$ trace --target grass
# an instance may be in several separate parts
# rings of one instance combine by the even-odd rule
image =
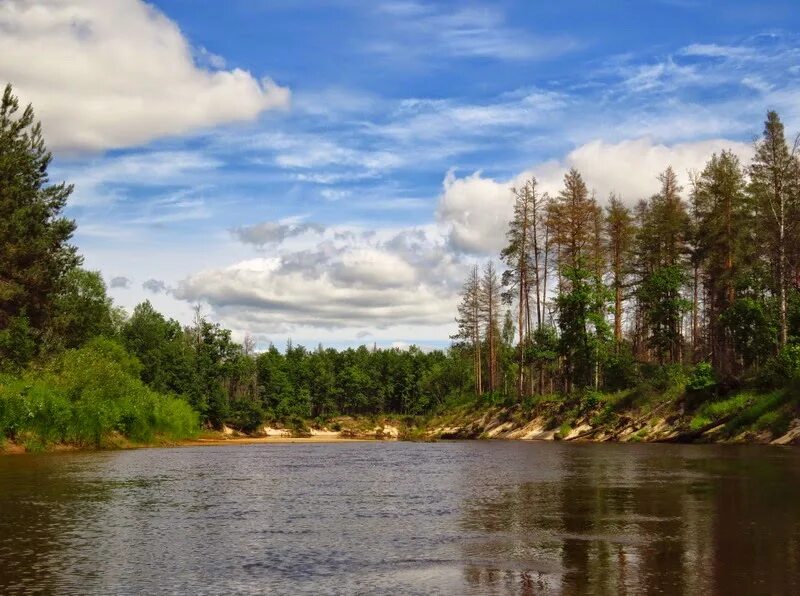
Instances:
[[[729,436],[745,430],[758,429],[759,420],[764,419],[763,423],[773,427],[779,431],[783,425],[782,416],[792,416],[792,406],[796,406],[797,397],[789,390],[779,390],[760,396],[740,412],[725,426],[725,431]],[[788,429],[790,418],[785,420],[785,425]]]
[[[790,390],[785,389],[762,394],[745,391],[736,394],[724,400],[705,403],[699,408],[690,422],[690,430],[697,430],[715,421],[734,416],[724,425],[723,434],[730,437],[745,431],[768,431],[775,437],[787,432],[792,419],[797,416],[796,407],[797,399]]]
[[[698,430],[714,421],[744,410],[755,400],[757,396],[749,392],[741,392],[727,399],[719,401],[707,402],[701,406],[691,420],[689,425],[691,430]]]

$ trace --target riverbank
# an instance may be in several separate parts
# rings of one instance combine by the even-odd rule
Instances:
[[[615,393],[593,393],[569,397],[551,395],[530,397],[522,403],[499,405],[474,400],[458,405],[452,404],[436,415],[424,417],[398,416],[336,417],[322,423],[309,421],[289,426],[265,425],[256,433],[248,434],[226,427],[219,431],[206,430],[195,436],[178,440],[160,437],[147,442],[134,442],[117,433],[106,436],[99,449],[129,449],[155,447],[220,446],[252,444],[324,443],[385,440],[428,441],[469,439],[598,442],[742,443],[787,445],[800,445],[800,395],[788,388],[768,393],[738,392],[724,398],[702,399],[677,391],[654,394],[632,390]],[[19,440],[0,443],[0,454],[15,454],[33,451],[71,451],[98,447]]]
[[[474,403],[455,408],[430,420],[426,433],[430,438],[453,439],[502,439],[612,442],[733,443],[775,444],[800,444],[800,396],[792,387],[765,393],[742,391],[718,398],[688,394],[683,391],[667,391],[656,394],[634,390],[611,393],[590,392],[580,396],[538,396],[529,398],[523,403],[508,406]]]
[[[210,446],[228,446],[248,444],[336,443],[348,443],[400,439],[400,430],[395,426],[388,424],[375,425],[372,419],[358,419],[346,418],[351,424],[336,431],[326,427],[297,430],[288,428],[265,426],[256,434],[246,434],[227,427],[220,430],[204,430],[196,436],[177,440],[165,437],[157,437],[151,441],[143,442],[133,441],[117,433],[113,433],[105,438],[99,447],[58,442],[43,445],[36,441],[0,441],[0,455],[16,455],[28,453],[48,452],[85,451]]]

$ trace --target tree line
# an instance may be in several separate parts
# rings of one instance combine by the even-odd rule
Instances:
[[[778,113],[769,111],[751,162],[743,165],[732,150],[714,154],[701,170],[689,172],[690,186],[683,188],[671,166],[660,173],[655,194],[630,206],[614,193],[602,207],[577,169],[569,170],[556,197],[541,191],[535,176],[511,191],[515,209],[506,234],[507,244],[498,257],[504,269],[499,276],[493,261],[471,271],[464,285],[457,315],[458,331],[454,338],[471,360],[474,392],[525,395],[593,388],[619,389],[630,386],[650,367],[698,365],[719,382],[735,384],[781,364],[800,369],[800,164],[797,138],[788,141]]]
[[[138,305],[120,328],[119,336],[123,346],[143,364],[142,380],[156,390],[183,396],[213,427],[226,423],[245,430],[254,430],[266,420],[279,421],[325,419],[339,415],[369,415],[385,413],[416,415],[427,414],[454,393],[469,392],[469,372],[458,357],[439,350],[425,352],[416,347],[385,349],[361,347],[337,350],[320,345],[313,351],[289,341],[284,353],[273,345],[257,354],[254,341],[248,335],[242,344],[232,341],[230,331],[197,315],[193,324],[185,327],[155,311],[148,301]]]

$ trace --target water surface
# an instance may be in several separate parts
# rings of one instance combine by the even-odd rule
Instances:
[[[0,457],[0,593],[129,594],[716,594],[800,594],[800,449],[747,446],[606,445],[510,442],[374,443],[255,445]]]

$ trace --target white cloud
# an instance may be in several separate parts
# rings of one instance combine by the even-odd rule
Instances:
[[[463,178],[457,178],[451,170],[446,177],[444,183],[444,191],[439,203],[438,214],[439,219],[450,227],[449,237],[452,245],[458,250],[480,253],[492,253],[502,246],[505,229],[509,220],[513,203],[510,188],[513,183],[500,182],[484,177],[478,172]]]
[[[661,89],[673,89],[679,86],[701,83],[706,85],[713,84],[713,80],[709,77],[702,75],[694,66],[677,64],[671,57],[664,61],[652,64],[636,66],[627,76],[624,83],[632,92],[639,93]]]
[[[265,110],[288,106],[289,92],[268,79],[256,80],[250,73],[237,68],[223,71],[223,59],[203,49],[198,52],[204,60],[195,60],[196,53],[176,24],[150,4],[137,0],[11,0],[0,3],[0,79],[11,81],[21,99],[32,103],[43,124],[49,146],[60,151],[101,150],[142,144],[159,137],[184,134],[190,131],[225,123],[252,119]]]
[[[335,264],[331,273],[335,284],[348,287],[393,287],[414,286],[417,282],[417,278],[414,268],[398,255],[382,250],[371,248],[363,248],[346,252],[339,262]]]
[[[467,265],[447,247],[440,233],[432,227],[374,231],[346,229],[326,231],[326,236],[308,248],[283,248],[277,257],[242,260],[228,267],[210,269],[193,274],[179,283],[175,294],[178,299],[209,304],[215,317],[230,325],[260,333],[272,334],[324,329],[357,330],[397,329],[404,330],[414,326],[448,327],[452,320],[457,297],[456,292]]]
[[[448,100],[437,100],[413,98],[402,101],[392,115],[394,119],[387,125],[376,127],[372,131],[416,145],[421,140],[442,138],[451,140],[455,136],[473,136],[521,127],[528,128],[547,124],[554,115],[567,106],[567,97],[560,93],[538,89],[526,89],[518,92],[503,95],[490,101],[481,103],[465,103]]]
[[[532,36],[526,31],[507,26],[505,15],[494,5],[475,3],[449,10],[437,8],[434,4],[418,2],[413,0],[396,0],[396,1],[376,3],[376,14],[394,35],[371,44],[368,49],[397,58],[408,59],[424,55],[437,58],[444,56],[467,58],[486,58],[500,60],[533,60],[555,56],[575,49],[578,45],[574,39],[563,36]]]
[[[752,156],[753,150],[750,144],[721,139],[716,139],[667,145],[653,142],[649,137],[606,144],[602,141],[592,141],[571,152],[567,157],[565,165],[579,169],[587,182],[597,193],[599,199],[603,200],[613,191],[630,204],[642,198],[647,198],[658,190],[657,176],[669,165],[677,172],[684,185],[688,184],[688,171],[702,169],[713,153],[718,153],[725,149],[730,149],[739,156],[743,163],[747,163]]]
[[[403,158],[395,153],[377,148],[355,148],[331,139],[329,135],[310,133],[299,133],[265,132],[243,137],[239,136],[219,135],[217,142],[217,148],[229,149],[233,147],[254,152],[265,152],[270,154],[268,158],[260,155],[251,159],[253,164],[274,164],[284,169],[299,171],[325,169],[348,170],[344,173],[338,172],[347,179],[362,176],[373,176],[401,166],[404,162]],[[297,174],[303,177],[325,176],[327,174]]]
[[[202,247],[186,247],[187,253],[175,256],[162,263],[156,257],[134,264],[109,256],[110,266],[136,279],[148,280],[146,288],[115,288],[116,294],[143,297],[176,302],[168,312],[178,313],[177,306],[206,303],[213,318],[240,335],[247,331],[277,340],[289,336],[312,343],[370,336],[378,340],[445,338],[453,331],[453,320],[459,289],[474,258],[496,257],[503,244],[513,202],[509,187],[535,173],[544,192],[557,193],[566,169],[577,166],[602,203],[611,190],[621,194],[629,204],[658,190],[657,174],[670,164],[685,179],[688,168],[701,168],[712,152],[730,147],[746,161],[752,151],[748,145],[725,140],[713,140],[665,145],[646,138],[613,142],[595,140],[579,146],[560,159],[541,162],[509,179],[494,179],[479,172],[461,177],[450,171],[445,178],[436,215],[439,223],[383,229],[338,225],[321,226],[306,222],[303,217],[264,222],[205,240]],[[203,270],[186,275],[186,263],[195,262],[198,251],[209,256]],[[176,198],[174,203],[187,206],[194,200]],[[260,250],[268,245],[270,258],[265,258]]]
[[[77,164],[69,163],[53,168],[51,177],[55,179],[68,178],[76,187],[70,202],[71,206],[88,206],[106,204],[118,198],[119,191],[116,187],[134,184],[138,186],[183,185],[192,186],[195,192],[202,186],[203,179],[212,180],[215,171],[223,165],[222,161],[199,152],[187,151],[152,151],[141,153],[131,153],[119,156],[94,159]]]
[[[753,49],[745,46],[734,46],[714,44],[699,44],[692,44],[682,49],[680,53],[687,56],[714,58],[735,59],[751,59],[759,56]]]

